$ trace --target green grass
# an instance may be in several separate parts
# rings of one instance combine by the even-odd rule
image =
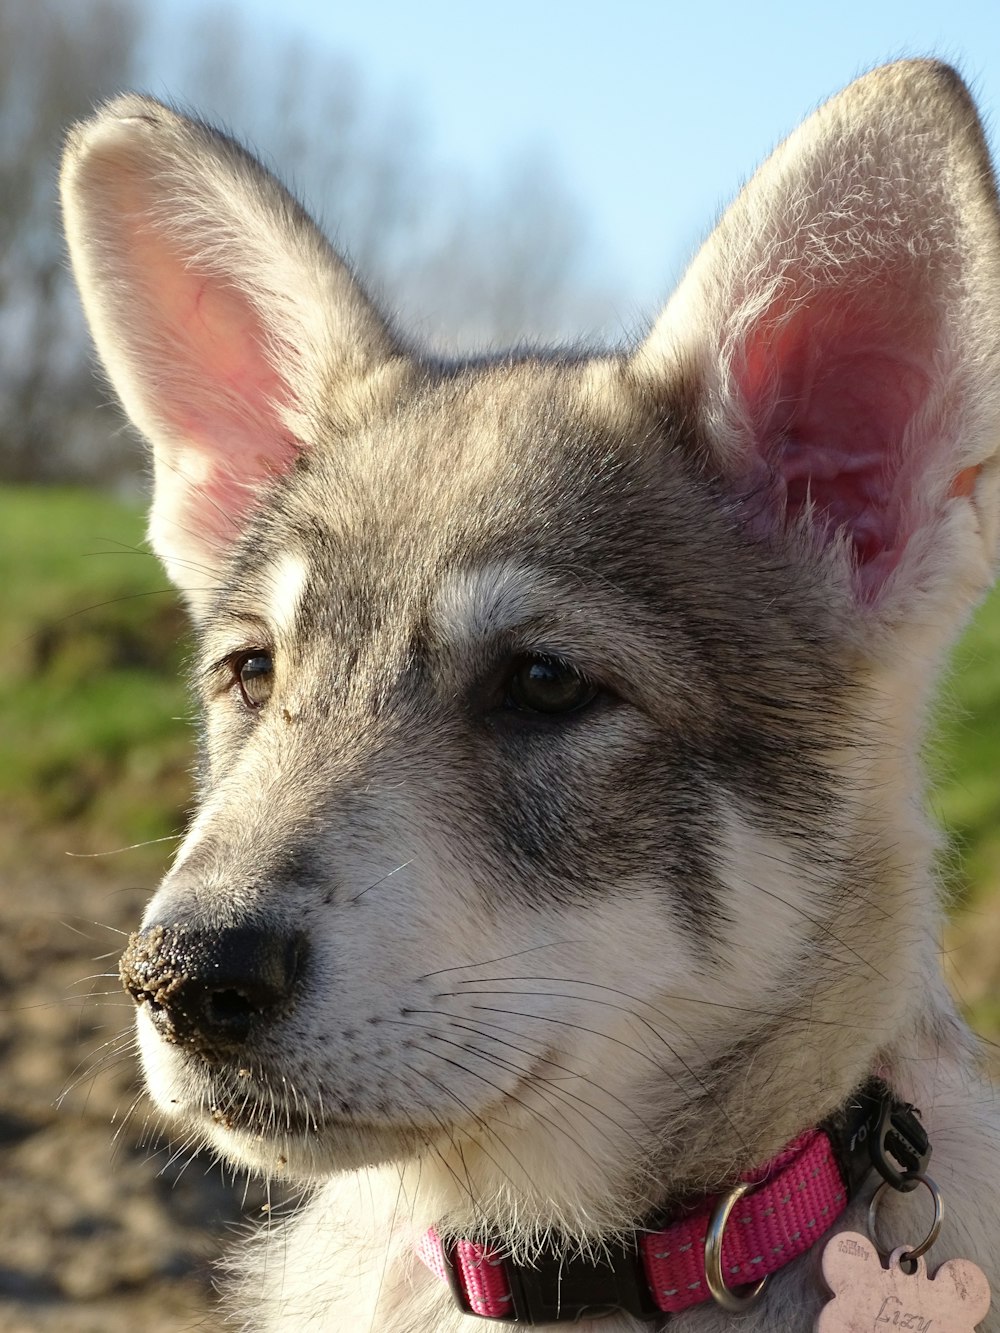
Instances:
[[[961,862],[956,872],[958,893],[972,900],[1000,888],[1000,584],[980,609],[953,656],[953,670],[944,684],[937,736],[931,747],[932,763],[937,780],[933,808],[949,832]]]
[[[182,681],[185,620],[155,560],[142,548],[143,518],[139,510],[109,498],[81,491],[4,487],[0,489],[0,624],[7,668],[7,689],[0,694],[0,733],[4,754],[0,770],[0,798],[28,830],[67,824],[77,826],[97,849],[176,833],[188,800],[192,730],[176,720],[191,711]]]
[[[89,491],[0,487],[0,621],[8,686],[0,695],[0,797],[32,828],[70,823],[87,832],[87,839],[107,847],[166,835],[178,830],[189,795],[192,728],[177,720],[189,717],[190,707],[182,681],[185,646],[185,619],[160,569],[143,545],[144,517],[137,508]],[[935,806],[961,850],[954,874],[959,897],[970,902],[1000,886],[1000,589],[983,606],[959,647],[945,693],[939,735],[931,749],[937,774]]]

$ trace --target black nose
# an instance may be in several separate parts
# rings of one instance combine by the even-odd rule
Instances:
[[[144,1005],[164,1040],[190,1046],[207,1060],[220,1060],[239,1054],[253,1032],[289,1009],[305,955],[305,936],[249,926],[214,929],[194,929],[176,925],[152,925],[132,935],[118,966],[123,985],[138,1005]]]

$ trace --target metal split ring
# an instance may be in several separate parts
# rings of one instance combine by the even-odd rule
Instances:
[[[741,1197],[754,1187],[748,1182],[741,1182],[718,1200],[713,1210],[706,1235],[704,1259],[705,1279],[710,1294],[718,1305],[730,1312],[740,1312],[749,1308],[760,1296],[768,1282],[767,1275],[755,1285],[740,1292],[733,1291],[726,1283],[723,1275],[722,1252],[725,1229],[733,1209]]]
[[[944,1208],[940,1192],[934,1181],[927,1175],[917,1174],[910,1177],[913,1181],[922,1184],[932,1196],[934,1213],[930,1228],[922,1242],[918,1246],[907,1247],[903,1257],[907,1260],[916,1260],[925,1254],[937,1240],[943,1222]],[[868,1230],[873,1243],[879,1248],[875,1231],[877,1206],[885,1190],[891,1187],[889,1181],[882,1183],[873,1196],[868,1209]]]

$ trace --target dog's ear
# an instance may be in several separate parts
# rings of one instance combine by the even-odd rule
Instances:
[[[885,67],[863,77],[816,112],[765,163],[721,220],[631,365],[645,391],[672,393],[683,383],[703,443],[706,468],[737,498],[745,523],[819,565],[847,595],[853,621],[887,643],[886,632],[933,618],[951,629],[988,584],[998,543],[1000,412],[1000,233],[994,180],[975,109],[955,72],[933,62],[913,61]]]
[[[404,364],[390,333],[335,252],[301,208],[259,163],[228,138],[145,97],[123,96],[70,132],[62,167],[62,196],[69,248],[82,299],[101,358],[128,414],[154,447],[155,493],[149,533],[155,549],[196,613],[209,598],[227,554],[266,482],[288,470],[316,432],[336,433],[363,411],[378,382]]]

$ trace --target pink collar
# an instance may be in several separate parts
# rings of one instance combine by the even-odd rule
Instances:
[[[432,1227],[417,1244],[417,1255],[438,1278],[449,1283],[459,1308],[480,1317],[514,1323],[535,1324],[565,1321],[621,1310],[650,1321],[714,1298],[706,1276],[706,1247],[712,1220],[726,1196],[705,1201],[664,1227],[655,1222],[635,1233],[631,1246],[607,1245],[608,1256],[596,1260],[547,1254],[531,1267],[509,1263],[496,1245],[459,1238],[446,1243]],[[721,1280],[728,1289],[756,1283],[804,1254],[839,1218],[874,1166],[897,1188],[909,1188],[908,1179],[925,1167],[931,1150],[915,1109],[894,1099],[885,1085],[872,1079],[830,1121],[799,1136],[771,1162],[741,1178],[753,1188],[735,1201],[724,1227],[721,1244]]]

